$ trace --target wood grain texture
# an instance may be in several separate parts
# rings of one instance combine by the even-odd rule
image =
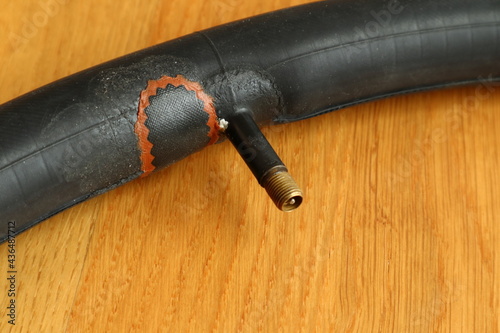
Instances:
[[[0,331],[23,332],[257,332],[499,332],[500,303],[500,204],[500,87],[493,86],[478,96],[475,86],[397,97],[354,107],[294,124],[264,130],[305,192],[305,201],[300,210],[289,214],[278,212],[228,143],[213,146],[145,179],[141,179],[65,211],[17,237],[18,286],[16,327],[6,324],[7,244],[0,245]],[[0,17],[0,103],[54,80],[133,51],[201,29],[245,17],[305,2],[301,0],[131,1],[91,0],[85,1],[28,0],[3,2]],[[46,3],[53,4],[46,12],[42,8]]]

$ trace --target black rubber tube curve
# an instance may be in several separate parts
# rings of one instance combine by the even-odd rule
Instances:
[[[358,103],[397,94],[475,82],[491,84],[500,79],[500,0],[421,0],[381,1],[355,0],[351,1],[323,1],[262,15],[189,35],[118,59],[76,74],[39,89],[0,106],[0,241],[6,241],[9,222],[15,221],[18,233],[66,208],[155,170],[161,169],[218,140],[217,121],[242,108],[251,109],[259,124],[284,123],[311,117]]]

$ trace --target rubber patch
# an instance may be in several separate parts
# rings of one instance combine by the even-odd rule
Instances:
[[[169,85],[176,87],[183,86],[186,90],[195,92],[196,96],[204,105],[204,111],[209,115],[207,125],[209,128],[207,135],[210,139],[208,145],[216,143],[219,138],[219,128],[216,111],[214,106],[214,102],[212,97],[205,93],[201,85],[197,82],[190,81],[181,75],[179,75],[174,78],[165,76],[157,80],[150,80],[146,89],[141,92],[138,114],[138,118],[134,130],[138,138],[141,155],[140,157],[142,165],[143,177],[148,175],[156,169],[152,162],[156,157],[152,154],[153,144],[149,139],[150,129],[145,125],[148,118],[145,110],[150,106],[150,98],[157,95],[158,89],[164,89]]]

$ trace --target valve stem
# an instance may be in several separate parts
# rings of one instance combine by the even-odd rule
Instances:
[[[277,207],[284,212],[289,212],[295,210],[301,205],[303,197],[302,191],[284,166],[273,168],[277,170],[272,170],[267,177],[265,177],[261,185],[265,188],[267,192]]]
[[[228,138],[237,150],[256,178],[261,186],[265,188],[268,194],[279,209],[286,212],[293,211],[301,205],[303,198],[302,191],[289,173],[286,167],[267,140],[256,123],[251,112],[245,108],[234,113],[229,119],[227,117],[228,124],[225,133]]]

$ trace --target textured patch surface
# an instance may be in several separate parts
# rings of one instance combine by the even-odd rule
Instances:
[[[135,131],[139,139],[141,154],[142,169],[145,176],[157,169],[179,160],[207,145],[217,142],[219,135],[219,129],[213,99],[205,93],[199,83],[190,81],[180,75],[174,78],[165,76],[158,80],[148,82],[148,86],[141,94],[138,116],[138,120],[135,126]]]

